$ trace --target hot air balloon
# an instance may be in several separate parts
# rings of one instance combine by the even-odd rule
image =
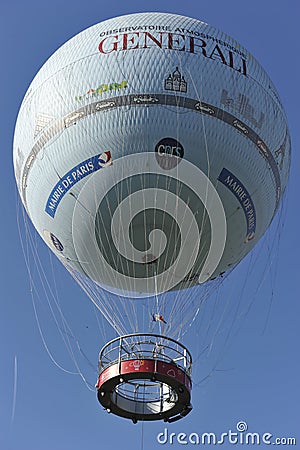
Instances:
[[[17,121],[14,140],[14,162],[17,184],[23,204],[38,233],[110,323],[118,336],[103,347],[99,357],[99,376],[96,386],[99,402],[107,411],[134,421],[162,419],[172,423],[191,412],[191,354],[181,341],[185,325],[190,321],[199,305],[199,286],[207,285],[206,297],[223,274],[236,266],[253,248],[268,228],[282,199],[288,178],[290,162],[290,139],[285,113],[274,85],[262,67],[246,49],[224,33],[199,20],[168,13],[138,13],[106,20],[83,31],[68,41],[51,56],[34,78],[22,102]]]

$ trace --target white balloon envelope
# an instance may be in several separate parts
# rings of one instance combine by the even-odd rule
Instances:
[[[285,114],[273,84],[256,60],[232,38],[200,21],[172,14],[158,13],[140,13],[116,18],[98,24],[80,33],[57,50],[39,71],[28,90],[19,112],[14,141],[14,161],[20,194],[35,227],[51,248],[76,270],[105,285],[122,290],[125,276],[129,291],[153,292],[153,274],[149,274],[149,254],[157,263],[157,271],[162,274],[173,264],[173,281],[162,283],[159,290],[186,287],[187,281],[193,284],[218,275],[239,262],[251,249],[266,230],[276,211],[287,182],[290,160],[290,143]],[[180,167],[185,159],[199,169],[199,189],[210,182],[223,206],[227,227],[224,252],[218,265],[205,276],[201,272],[209,251],[212,229],[211,217],[207,213],[208,201],[192,186],[185,185],[192,166]],[[195,216],[199,232],[181,236],[180,223],[178,229],[172,228],[172,211],[164,211],[163,189],[172,193],[188,205],[185,210]],[[140,205],[133,216],[126,219],[131,226],[133,247],[139,248],[139,259],[121,252],[110,227],[115,210],[120,209],[114,227],[127,240],[129,228],[124,229],[121,202],[127,197],[125,209],[130,212],[130,204]],[[188,261],[176,261],[182,245],[187,256],[194,247],[193,237],[199,250],[188,270],[182,270]],[[161,205],[155,213],[155,204],[147,205],[146,192],[150,187],[154,203],[159,201],[153,190],[160,188]],[[153,227],[160,230],[153,242],[157,250],[152,249],[148,239]],[[176,182],[176,172],[185,173],[184,180]],[[107,266],[120,276],[107,275]],[[149,157],[153,166],[150,174],[147,167]],[[164,251],[160,246],[161,239],[165,239]],[[135,154],[144,154],[144,160]]]

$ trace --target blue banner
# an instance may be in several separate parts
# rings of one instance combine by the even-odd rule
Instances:
[[[223,168],[218,178],[218,180],[230,190],[235,196],[239,202],[244,212],[246,220],[247,226],[247,235],[246,240],[249,241],[254,238],[255,233],[256,229],[256,214],[254,204],[249,193],[245,187],[239,179],[227,169]]]
[[[78,182],[87,176],[103,167],[107,166],[111,164],[111,155],[110,151],[108,151],[94,156],[80,163],[67,172],[57,183],[54,187],[49,196],[46,205],[45,210],[47,214],[54,218],[57,208],[62,199],[69,190]]]

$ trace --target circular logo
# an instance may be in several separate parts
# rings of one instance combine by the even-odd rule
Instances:
[[[241,432],[247,431],[248,427],[248,424],[244,421],[239,421],[236,425],[237,430]]]
[[[156,144],[155,149],[156,159],[160,167],[161,167],[165,170],[170,170],[177,166],[180,162],[184,155],[184,149],[182,145],[175,138],[167,137],[162,139]]]
[[[101,154],[98,159],[98,165],[101,167],[105,167],[107,165],[112,164],[111,153],[110,151],[106,151]]]

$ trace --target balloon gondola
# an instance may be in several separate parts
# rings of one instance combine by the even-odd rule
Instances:
[[[173,422],[185,416],[192,410],[191,401],[191,380],[192,358],[186,347],[173,339],[158,335],[137,333],[131,335],[121,336],[108,343],[101,351],[99,357],[99,370],[100,374],[96,385],[99,401],[106,410],[122,417],[129,418],[135,423],[139,420],[145,421],[160,420],[167,422]]]

